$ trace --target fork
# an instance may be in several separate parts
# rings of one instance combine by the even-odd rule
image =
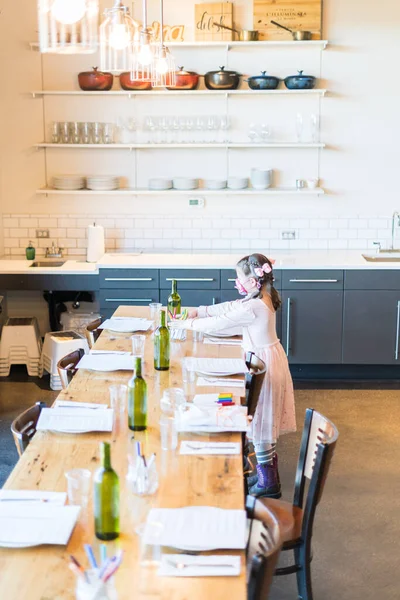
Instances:
[[[186,568],[195,567],[195,568],[200,567],[204,567],[208,568],[213,567],[227,568],[228,567],[233,568],[236,566],[231,563],[225,563],[227,564],[219,563],[191,563],[175,562],[170,560],[166,560],[167,563],[175,568],[179,570],[182,570]]]

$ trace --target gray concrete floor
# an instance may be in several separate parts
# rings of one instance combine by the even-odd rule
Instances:
[[[314,559],[312,565],[314,600],[398,600],[400,596],[400,479],[399,475],[400,453],[400,390],[363,389],[296,389],[298,433],[281,437],[278,448],[284,499],[291,499],[304,412],[307,407],[313,407],[329,417],[338,427],[340,435],[333,463],[315,521],[313,543]],[[15,463],[17,456],[9,429],[10,422],[21,410],[39,400],[51,401],[57,394],[46,389],[44,381],[33,383],[15,375],[12,381],[0,380],[0,487]],[[293,575],[275,580],[270,600],[297,600],[295,579]]]

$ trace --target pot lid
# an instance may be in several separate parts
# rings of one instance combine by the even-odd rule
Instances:
[[[184,76],[190,76],[197,75],[197,73],[195,72],[185,70],[183,66],[178,66],[178,70],[176,72],[177,75]]]
[[[298,79],[305,78],[310,78],[315,79],[315,77],[311,75],[305,75],[303,74],[303,70],[299,70],[297,74],[295,75],[287,76],[290,77],[294,77]]]
[[[221,70],[217,71],[210,71],[206,74],[214,75],[215,74],[220,75],[224,74],[233,75],[239,75],[239,73],[235,71],[229,70],[225,70],[225,66],[220,66],[219,69]]]
[[[268,75],[266,71],[261,71],[261,73],[262,74],[249,77],[249,79],[267,79],[265,80],[274,79],[278,79],[277,77],[272,75]]]
[[[92,67],[92,71],[88,71],[79,73],[79,75],[111,75],[111,73],[99,71],[97,65],[96,67]]]

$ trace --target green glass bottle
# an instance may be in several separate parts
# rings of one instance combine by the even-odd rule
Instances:
[[[135,357],[135,371],[133,376],[128,383],[128,425],[131,430],[136,431],[142,431],[147,429],[147,384],[142,375],[142,361],[141,357]]]
[[[170,318],[174,318],[177,315],[181,313],[181,298],[177,290],[177,282],[174,278],[172,281],[172,288],[171,293],[168,298],[167,309],[168,307],[168,314]]]
[[[119,496],[119,479],[117,473],[111,468],[110,443],[102,442],[100,446],[101,467],[95,472],[94,479],[94,504],[95,534],[97,538],[107,541],[116,539],[119,535],[120,531],[119,515],[120,517]]]
[[[160,314],[160,326],[154,331],[154,368],[161,371],[168,370],[170,365],[170,336],[169,331],[166,325],[166,312],[162,310]]]

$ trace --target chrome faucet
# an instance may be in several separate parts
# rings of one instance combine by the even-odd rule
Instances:
[[[58,247],[58,249],[52,241],[52,245],[49,249],[49,247],[46,248],[45,257],[46,258],[61,258],[63,249],[62,247]]]
[[[398,211],[394,211],[392,217],[391,239],[391,245],[390,249],[393,250],[394,250],[394,246],[395,228],[395,222],[397,217],[397,227],[399,227],[400,225],[400,215]]]

